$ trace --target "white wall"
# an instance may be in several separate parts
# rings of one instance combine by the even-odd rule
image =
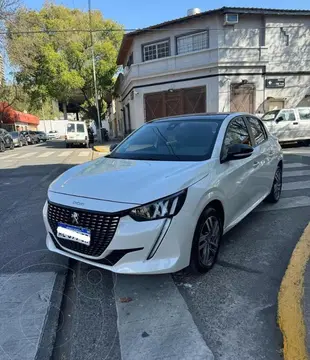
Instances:
[[[43,131],[47,133],[52,130],[54,130],[58,131],[61,136],[64,136],[65,134],[66,129],[68,120],[40,120],[40,122],[38,126],[38,130],[41,131]]]

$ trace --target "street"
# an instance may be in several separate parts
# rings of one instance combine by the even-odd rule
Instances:
[[[169,359],[212,358],[212,352],[216,360],[242,360],[281,360],[282,337],[276,322],[278,290],[292,251],[303,230],[309,221],[310,199],[310,147],[284,147],[284,180],[282,197],[276,205],[262,204],[224,237],[217,264],[208,274],[200,276],[189,275],[185,270],[172,275],[148,276],[120,276],[59,256],[46,250],[42,211],[49,184],[59,175],[73,165],[92,160],[92,149],[74,148],[66,149],[62,140],[8,150],[0,155],[0,242],[2,247],[0,255],[0,358],[5,360],[22,359],[55,359],[94,360],[111,359],[120,360],[165,358]]]

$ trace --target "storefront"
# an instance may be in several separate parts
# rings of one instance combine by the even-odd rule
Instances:
[[[36,130],[39,124],[39,118],[31,114],[21,112],[14,110],[12,106],[11,106],[6,103],[0,103],[0,128],[3,128],[9,131]]]

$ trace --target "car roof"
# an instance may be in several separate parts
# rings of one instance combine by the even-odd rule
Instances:
[[[243,115],[250,115],[252,114],[237,112],[210,112],[208,113],[189,114],[179,115],[173,116],[156,119],[150,121],[147,123],[151,123],[170,120],[191,120],[197,118],[201,120],[223,120],[227,117],[231,115],[236,115],[234,116]]]

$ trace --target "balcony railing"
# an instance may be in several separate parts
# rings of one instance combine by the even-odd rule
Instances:
[[[218,48],[207,49],[195,52],[172,56],[131,65],[131,67],[124,70],[124,81],[122,87],[124,90],[130,81],[134,79],[150,78],[161,75],[168,74],[180,73],[195,69],[216,66],[222,64],[234,63],[234,65],[249,63],[266,62],[268,58],[268,49],[265,47],[222,47]]]

